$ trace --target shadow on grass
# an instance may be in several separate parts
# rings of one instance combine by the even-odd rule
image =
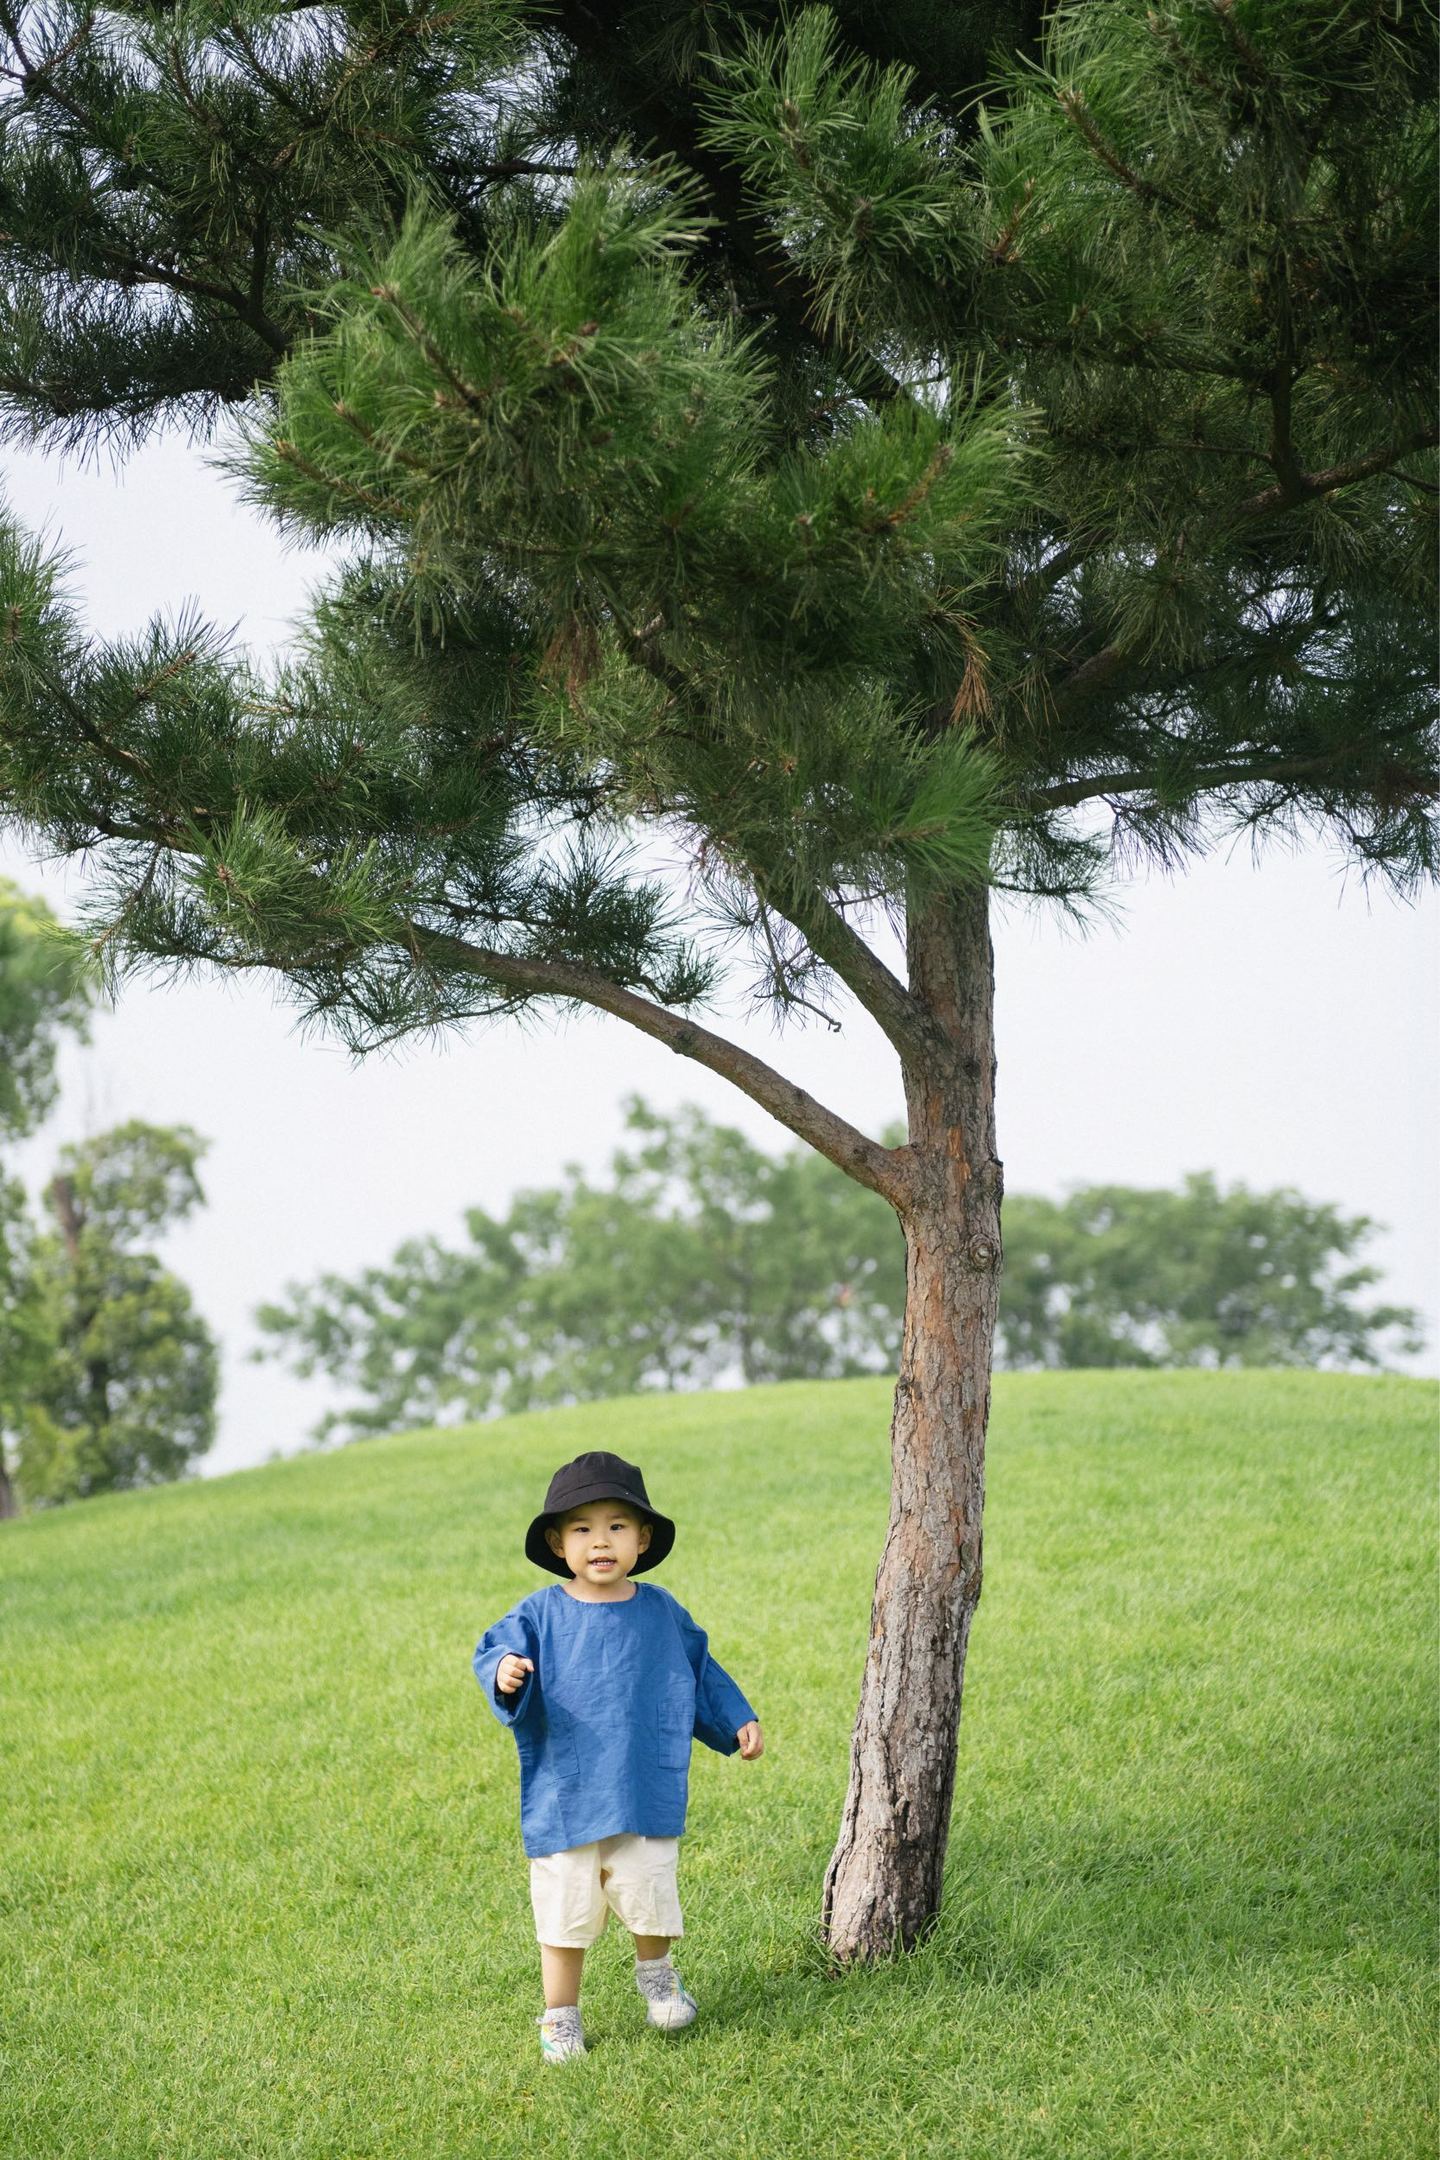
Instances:
[[[1339,1958],[1362,1936],[1425,1953],[1415,1921],[1425,1902],[1423,1883],[1413,1882],[1413,1900],[1395,1873],[1393,1850],[1375,1857],[1373,1873],[1355,1859],[1360,1827],[1329,1823],[1313,1838],[1279,1836],[1273,1813],[1234,1811],[1223,1825],[1202,1812],[1147,1834],[1118,1834],[1110,1821],[1054,1826],[1028,1853],[975,1851],[949,1877],[939,1922],[914,1955],[918,1967],[939,1967],[960,1983],[1028,1994],[1079,1972],[1170,1982],[1181,1972],[1196,1978],[1292,1958]]]
[[[829,2005],[844,2003],[849,2015],[862,1992],[886,2001],[894,1990],[974,1988],[1018,1997],[1118,1981],[1128,1991],[1223,1983],[1245,1969],[1342,1961],[1364,1943],[1390,1956],[1426,1960],[1427,1854],[1417,1848],[1404,1866],[1392,1839],[1370,1845],[1367,1823],[1324,1812],[1293,1837],[1257,1788],[1254,1805],[1171,1815],[1150,1834],[1103,1817],[1048,1824],[1030,1840],[974,1845],[949,1872],[940,1916],[916,1948],[850,1967],[837,1967],[816,1923],[774,1940],[768,1962],[758,1967],[727,1966],[706,1978],[705,2023],[801,2030]]]

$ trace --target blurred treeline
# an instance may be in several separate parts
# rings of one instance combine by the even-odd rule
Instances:
[[[774,1155],[692,1106],[666,1117],[632,1095],[625,1122],[636,1144],[618,1149],[601,1184],[568,1165],[561,1186],[518,1192],[502,1218],[471,1208],[458,1249],[429,1236],[404,1243],[386,1265],[293,1286],[256,1316],[277,1351],[300,1375],[329,1375],[353,1400],[321,1419],[315,1437],[325,1441],[641,1391],[884,1373],[896,1367],[903,1321],[906,1255],[897,1219],[887,1205],[800,1144]],[[1093,1366],[1376,1366],[1391,1340],[1405,1353],[1424,1347],[1414,1310],[1360,1300],[1380,1273],[1353,1256],[1379,1225],[1284,1189],[1256,1193],[1195,1173],[1176,1192],[1094,1185],[1056,1201],[1020,1193],[1006,1197],[998,1363],[1011,1368]],[[890,1146],[904,1142],[898,1124],[879,1136]]]

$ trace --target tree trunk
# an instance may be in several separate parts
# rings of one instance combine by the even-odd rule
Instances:
[[[850,1779],[839,1837],[824,1883],[823,1930],[833,1957],[845,1964],[913,1948],[938,1915],[951,1806],[966,1647],[981,1587],[984,1454],[1001,1259],[1002,1166],[995,1154],[992,950],[984,889],[912,910],[907,937],[910,985],[933,1021],[934,1039],[904,1067],[914,1184],[901,1216],[907,1240],[907,1307],[892,1423],[892,1482],[889,1526],[875,1584],[869,1648],[852,1743]]]

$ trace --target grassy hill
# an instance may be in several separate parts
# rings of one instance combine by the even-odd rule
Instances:
[[[992,1424],[983,1596],[972,1638],[943,1925],[909,1961],[831,1980],[814,1936],[822,1874],[837,1825],[887,1498],[888,1387],[872,1381],[618,1402],[376,1442],[186,1486],[92,1502],[0,1528],[0,2001],[0,2150],[11,2160],[499,2160],[582,2147],[604,2153],[996,2160],[1349,2160],[1435,2153],[1436,1388],[1417,1380],[1303,1374],[1130,1373],[1002,1376]],[[511,1740],[491,1717],[469,1670],[477,1635],[538,1581],[519,1544],[554,1466],[590,1446],[636,1458],[680,1535],[662,1573],[760,1710],[768,1752],[754,1765],[696,1748],[680,1882],[688,1933],[678,1958],[702,2021],[673,2039],[648,2032],[616,1924],[588,1960],[585,2062],[543,2066],[533,2020],[541,2006]]]

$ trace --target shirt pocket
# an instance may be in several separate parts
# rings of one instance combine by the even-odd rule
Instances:
[[[662,1768],[683,1769],[689,1766],[694,1724],[694,1687],[690,1677],[672,1673],[667,1675],[657,1708],[658,1728],[658,1759]]]
[[[561,1780],[578,1783],[580,1776],[580,1756],[573,1722],[566,1712],[553,1709],[547,1712],[546,1729],[540,1752],[543,1759]]]

